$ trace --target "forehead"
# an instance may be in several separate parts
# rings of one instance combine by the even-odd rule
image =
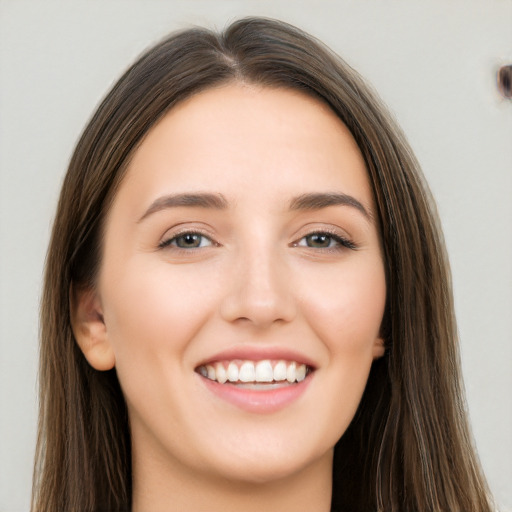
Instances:
[[[201,92],[182,102],[167,113],[148,134],[134,154],[121,188],[130,189],[140,195],[154,196],[163,193],[176,193],[217,189],[228,194],[268,194],[277,189],[297,195],[317,189],[356,194],[370,206],[372,200],[364,161],[357,145],[347,128],[329,107],[317,99],[295,90],[232,83]]]

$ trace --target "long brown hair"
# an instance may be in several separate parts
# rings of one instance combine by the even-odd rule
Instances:
[[[131,506],[131,470],[130,437],[127,410],[115,371],[99,372],[90,367],[78,347],[70,327],[70,286],[93,286],[101,259],[103,221],[132,154],[153,125],[178,102],[202,90],[231,80],[304,91],[328,104],[350,130],[364,156],[375,199],[384,252],[388,295],[382,330],[386,340],[387,354],[373,364],[364,396],[350,427],[335,447],[332,508],[342,510],[488,512],[490,499],[469,434],[460,369],[449,269],[433,203],[414,156],[401,133],[376,96],[354,70],[315,39],[282,22],[258,18],[238,20],[220,34],[197,28],[174,34],[147,52],[125,73],[102,102],[80,138],[65,176],[48,253],[41,313],[40,411],[32,512],[79,511],[129,511]]]

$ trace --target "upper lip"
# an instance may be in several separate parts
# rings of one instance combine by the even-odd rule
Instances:
[[[313,371],[318,365],[310,358],[298,351],[287,347],[239,346],[229,348],[216,353],[206,358],[199,363],[196,367],[214,363],[218,361],[235,360],[246,360],[250,361],[271,360],[277,360],[292,361],[309,366]]]

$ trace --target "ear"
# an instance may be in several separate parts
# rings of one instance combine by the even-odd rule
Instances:
[[[72,328],[76,341],[90,365],[97,370],[104,371],[112,369],[115,365],[115,357],[114,352],[109,342],[101,304],[97,292],[89,287],[82,287],[72,284],[70,288],[70,299],[71,321]]]
[[[372,348],[373,360],[375,360],[381,358],[385,353],[385,343],[384,339],[385,338],[379,337],[375,339],[374,344]]]

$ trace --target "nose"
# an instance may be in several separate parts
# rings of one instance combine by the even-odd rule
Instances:
[[[233,267],[227,288],[221,306],[221,316],[228,322],[246,323],[255,327],[264,328],[277,323],[286,323],[292,321],[296,314],[296,304],[293,292],[293,283],[283,255],[271,250],[264,250],[260,247],[257,251],[248,251],[243,254],[239,254]]]

